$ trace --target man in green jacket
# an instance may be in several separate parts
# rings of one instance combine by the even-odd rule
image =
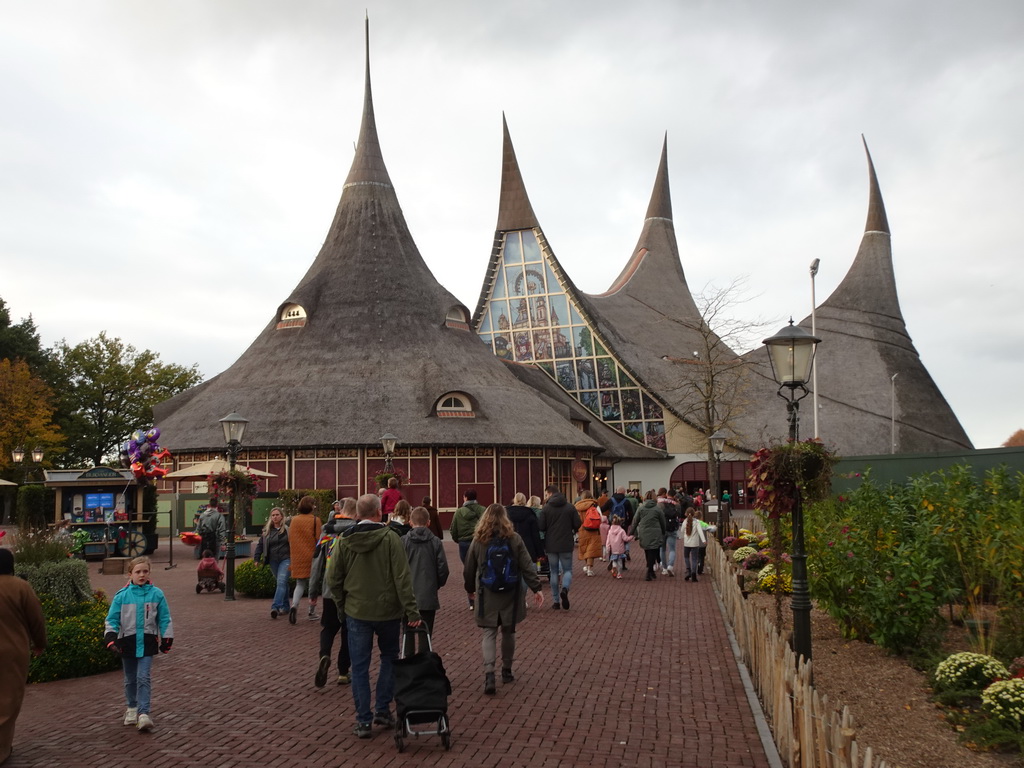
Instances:
[[[410,627],[421,625],[404,545],[398,534],[381,522],[380,500],[375,494],[367,494],[357,499],[356,512],[357,523],[338,536],[332,548],[326,578],[340,612],[346,616],[352,675],[352,689],[357,721],[355,733],[359,738],[371,738],[373,723],[394,730],[395,720],[390,710],[394,686],[392,665],[398,654],[403,615]],[[380,651],[380,669],[376,685],[375,705],[371,711],[369,671],[374,634]]]
[[[458,542],[460,561],[465,563],[466,556],[472,542],[475,529],[485,509],[482,505],[477,502],[477,495],[475,489],[469,489],[464,492],[464,505],[458,508],[454,514],[450,527],[450,533],[453,541]],[[468,597],[468,603],[471,611],[474,607],[474,597],[471,593]]]

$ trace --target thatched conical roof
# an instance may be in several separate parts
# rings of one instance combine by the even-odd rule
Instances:
[[[901,453],[930,452],[973,447],[970,440],[924,366],[906,328],[897,294],[888,221],[875,169],[865,141],[869,175],[869,200],[866,227],[856,258],[839,287],[816,309],[815,331],[822,340],[816,354],[820,437],[845,456],[892,453],[893,391],[895,395],[896,451]],[[786,411],[774,393],[777,387],[771,377],[764,349],[754,349],[746,356],[759,364],[756,388],[750,392],[751,409],[742,420],[742,443],[755,448],[761,440],[786,434]],[[801,437],[812,436],[812,397],[803,401]],[[812,324],[810,315],[798,324],[809,332]]]
[[[322,248],[306,274],[278,308],[260,335],[233,365],[218,376],[154,409],[163,444],[175,451],[221,448],[224,443],[218,420],[234,410],[250,419],[245,444],[264,447],[325,446],[375,446],[384,432],[397,434],[402,445],[551,445],[598,449],[600,445],[575,428],[507,370],[468,328],[468,310],[434,278],[413,241],[382,157],[374,119],[367,44],[365,99],[358,145],[335,215]],[[470,397],[477,418],[438,418],[433,414],[438,398],[449,392],[463,392]],[[293,307],[300,322],[287,320]]]

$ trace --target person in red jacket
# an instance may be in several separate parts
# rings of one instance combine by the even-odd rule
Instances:
[[[404,497],[398,488],[399,484],[399,479],[393,475],[388,481],[388,488],[380,495],[382,522],[387,523],[390,515],[399,501],[403,500]]]

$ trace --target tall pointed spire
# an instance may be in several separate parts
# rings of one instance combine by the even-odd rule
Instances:
[[[868,162],[870,187],[868,213],[865,229],[866,232],[881,232],[890,233],[885,208],[872,159],[863,134],[862,139]]]
[[[354,159],[344,186],[347,187],[360,184],[373,183],[392,186],[383,158],[376,129],[372,97],[370,74],[369,31],[368,16],[365,22],[365,82],[363,112],[359,136]]]
[[[503,156],[497,231],[504,232],[532,228],[538,226],[538,222],[530,203],[511,139],[504,112],[502,116],[503,132]]]
[[[668,177],[667,148],[667,130],[664,139],[660,163],[646,216],[646,219],[659,218],[672,220],[672,211],[670,189]]]

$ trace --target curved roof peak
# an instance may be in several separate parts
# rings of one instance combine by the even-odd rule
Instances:
[[[372,97],[370,74],[369,31],[368,16],[365,22],[365,82],[363,111],[359,135],[353,162],[344,185],[345,188],[362,184],[378,184],[392,187],[392,183],[384,163],[376,128]]]
[[[668,177],[667,156],[667,130],[663,142],[663,147],[655,183],[645,219],[658,218],[672,220],[672,211],[670,189]]]
[[[534,228],[540,226],[530,203],[511,139],[504,112],[502,116],[503,138],[503,147],[502,170],[498,218],[496,231],[503,232]]]
[[[869,171],[869,182],[870,186],[868,211],[865,232],[883,232],[891,234],[881,193],[872,159],[865,139],[862,133],[862,140],[867,158]]]

